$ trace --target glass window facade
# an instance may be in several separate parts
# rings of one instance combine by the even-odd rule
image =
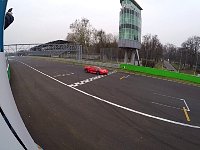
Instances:
[[[119,33],[119,40],[131,40],[139,42],[141,42],[141,10],[138,6],[133,3],[133,0],[123,0],[121,3],[122,7],[120,13]]]

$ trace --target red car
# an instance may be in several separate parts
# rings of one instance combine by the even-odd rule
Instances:
[[[108,74],[108,70],[106,69],[101,68],[96,66],[85,66],[84,69],[86,73],[93,73],[99,75],[107,75]]]

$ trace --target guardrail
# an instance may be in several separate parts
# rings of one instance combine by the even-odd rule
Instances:
[[[128,64],[120,64],[120,69],[121,69],[134,72],[138,72],[147,74],[152,75],[163,77],[171,78],[172,79],[176,79],[184,81],[187,81],[193,83],[200,84],[200,77],[199,77],[192,75],[181,73],[164,70],[161,70],[153,68],[137,66],[132,65]]]

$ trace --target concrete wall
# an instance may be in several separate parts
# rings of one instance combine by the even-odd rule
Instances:
[[[0,53],[0,102],[0,107],[2,111],[0,116],[0,134],[1,132],[0,141],[0,149],[11,150],[13,150],[24,149],[15,136],[10,128],[9,129],[8,122],[9,122],[19,138],[23,143],[28,150],[38,150],[37,146],[31,137],[24,124],[19,113],[14,100],[10,86],[8,78],[5,54],[1,52]],[[5,118],[5,117],[9,120],[6,123]],[[2,112],[6,115],[4,116],[3,117]]]

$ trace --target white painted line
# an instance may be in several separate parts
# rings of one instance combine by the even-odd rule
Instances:
[[[161,96],[170,98],[179,100],[184,102],[184,103],[186,107],[188,112],[190,111],[190,110],[187,104],[185,99],[183,99],[175,97],[170,96],[157,93],[153,93],[153,94]]]
[[[24,63],[20,61],[17,62],[19,62],[34,70],[43,75],[53,80],[58,82],[59,83],[69,87],[83,94],[98,100],[110,105],[114,106],[118,108],[120,108],[127,111],[140,115],[150,118],[165,122],[173,124],[182,126],[191,128],[200,129],[200,126],[192,125],[188,124],[175,121],[159,117],[151,115],[141,112],[125,107],[106,100],[102,99],[98,97],[85,92],[74,87],[71,87],[65,83],[62,82],[42,72]]]
[[[173,107],[174,106],[165,105],[160,103],[152,102],[154,104],[159,105],[165,107],[171,108],[175,109],[182,110],[181,108]]]
[[[74,75],[74,73],[71,73],[67,74],[61,74],[53,76],[54,77],[62,77],[67,76]]]
[[[190,110],[186,102],[186,100],[182,99],[184,102],[187,109],[185,110],[189,111],[190,111]]]

